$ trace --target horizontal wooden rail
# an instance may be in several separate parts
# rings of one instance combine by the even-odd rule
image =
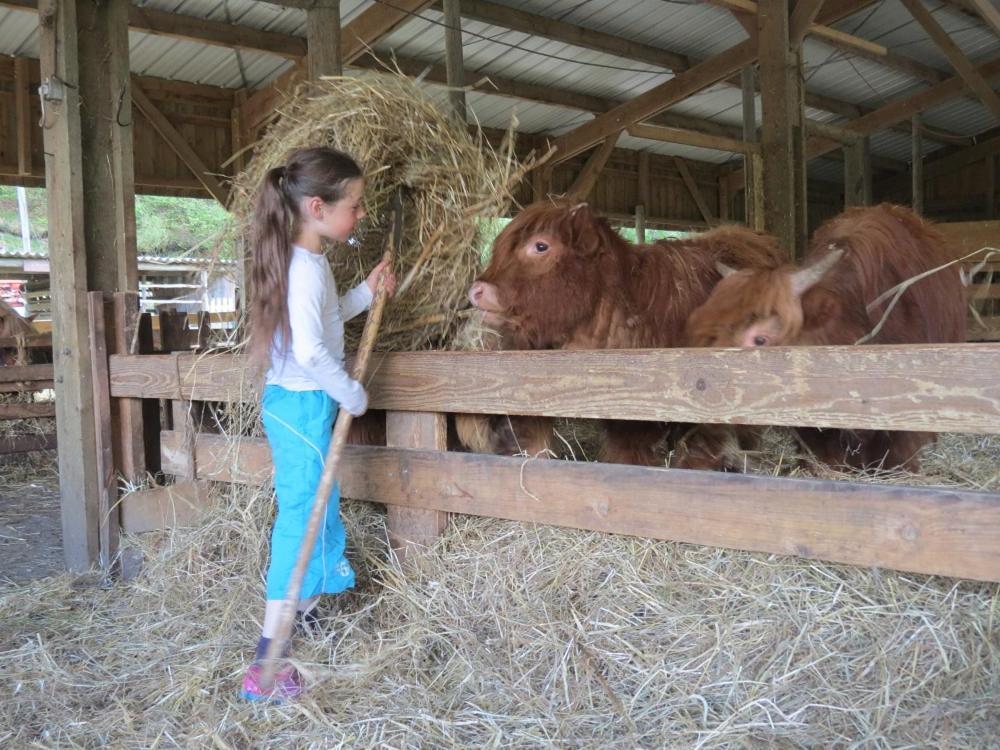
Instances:
[[[40,381],[52,381],[54,377],[54,369],[52,364],[40,364],[38,365],[4,366],[0,366],[0,383]]]
[[[0,337],[0,348],[50,348],[52,345],[52,332],[45,333],[29,334],[25,336],[12,336]]]
[[[10,420],[49,417],[55,417],[55,402],[40,402],[38,403],[0,403],[0,420]]]
[[[341,489],[344,496],[407,507],[468,514],[723,547],[1000,582],[1000,496],[976,492],[678,470],[388,448],[349,446],[342,462]],[[259,484],[268,478],[272,466],[265,441],[248,438],[236,445],[223,436],[200,435],[195,440],[197,479]],[[183,434],[169,431],[161,433],[163,470],[178,473],[187,453]]]
[[[955,344],[949,345],[775,348],[500,352],[428,352],[385,354],[372,358],[371,407],[399,411],[491,413],[645,420],[915,430],[1000,434],[1000,344]],[[113,356],[110,361],[111,395],[121,397],[230,401],[254,399],[257,387],[244,359],[233,355],[203,356],[186,354]]]
[[[39,435],[19,435],[11,437],[0,438],[0,455],[29,452],[56,448],[56,435],[52,433]]]

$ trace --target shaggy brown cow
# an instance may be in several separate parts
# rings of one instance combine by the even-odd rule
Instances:
[[[527,207],[495,239],[490,265],[468,291],[471,303],[484,312],[484,322],[502,331],[507,349],[586,349],[671,347],[680,344],[689,313],[704,301],[719,277],[717,262],[742,268],[779,263],[779,249],[774,239],[739,226],[720,228],[688,238],[637,246],[626,241],[585,204],[541,202]],[[601,460],[623,463],[656,464],[653,446],[663,433],[661,424],[611,421],[605,423],[606,437]],[[536,433],[532,453],[539,447]]]
[[[727,272],[706,303],[692,313],[688,327],[688,343],[700,346],[849,345],[860,341],[876,328],[887,308],[887,302],[874,303],[881,295],[905,281],[943,265],[956,258],[941,233],[907,208],[885,204],[874,207],[853,207],[822,225],[815,233],[802,267],[749,269]],[[966,317],[959,268],[949,267],[916,281],[903,293],[870,343],[883,344],[965,342]],[[822,462],[860,467],[902,466],[915,471],[919,465],[916,453],[934,436],[929,433],[808,429],[797,430],[803,441]]]

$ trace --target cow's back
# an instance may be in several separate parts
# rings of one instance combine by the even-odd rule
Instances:
[[[866,307],[890,289],[950,262],[956,257],[942,234],[932,225],[905,208],[888,204],[852,208],[821,226],[812,237],[807,263],[827,253],[832,245],[845,248],[845,256],[814,290],[815,295],[828,294],[837,295],[845,309],[845,316],[862,317]],[[899,299],[872,344],[957,342],[965,340],[965,313],[964,296],[958,267],[953,265],[930,274],[911,284]],[[881,320],[888,301],[869,310],[866,316],[872,328]],[[808,316],[810,293],[803,300]],[[828,343],[854,343],[837,340]]]
[[[631,311],[629,337],[633,340],[627,345],[637,347],[674,347],[684,344],[687,319],[693,310],[703,304],[721,277],[718,267],[719,263],[735,268],[775,268],[782,264],[782,253],[776,240],[771,236],[738,226],[726,226],[676,240],[661,240],[656,243],[635,247],[632,269],[627,269],[624,277],[634,280],[627,294]]]

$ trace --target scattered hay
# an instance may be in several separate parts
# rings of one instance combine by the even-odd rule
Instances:
[[[387,310],[378,346],[385,350],[447,348],[463,320],[464,299],[480,263],[477,236],[480,220],[504,215],[510,206],[512,192],[533,162],[521,164],[513,157],[513,125],[502,148],[496,152],[481,134],[474,135],[410,78],[392,73],[365,73],[358,76],[326,78],[305,85],[279,109],[281,118],[257,144],[250,167],[234,181],[232,205],[237,236],[244,235],[252,218],[255,195],[267,170],[284,163],[290,150],[303,146],[330,145],[353,155],[366,173],[365,207],[370,218],[359,226],[360,249],[327,248],[338,285],[344,290],[360,282],[381,257],[390,201],[397,188],[404,190],[404,238],[396,269],[400,291]],[[356,348],[363,320],[347,327],[348,348]]]
[[[456,517],[440,541],[405,574],[388,561],[384,516],[377,506],[345,500],[343,511],[360,584],[354,592],[324,601],[328,618],[322,632],[295,637],[295,657],[310,680],[308,696],[293,706],[263,708],[234,699],[258,632],[272,506],[269,489],[217,485],[218,503],[196,528],[141,537],[149,561],[140,579],[129,585],[61,575],[0,595],[1,745],[15,747],[405,748],[434,747],[724,748],[745,747],[996,747],[1000,731],[1000,586],[469,517]],[[983,438],[948,436],[939,446],[944,461],[954,453],[976,462]],[[1000,445],[989,443],[984,461],[997,465]]]

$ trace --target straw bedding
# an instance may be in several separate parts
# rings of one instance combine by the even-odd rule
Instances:
[[[218,485],[218,504],[197,527],[142,537],[149,564],[132,585],[61,575],[0,596],[1,665],[0,744],[12,747],[227,747],[234,748],[603,747],[899,747],[996,748],[1000,734],[1000,586],[475,518],[455,518],[438,544],[404,573],[386,555],[384,517],[377,506],[347,500],[344,512],[360,587],[325,604],[324,630],[295,639],[295,656],[312,685],[307,697],[292,706],[263,708],[241,704],[234,696],[257,634],[271,505],[269,489]],[[928,482],[980,485],[996,492],[999,445],[994,439],[949,436],[928,455]],[[954,466],[974,480],[956,480]]]
[[[346,500],[343,506],[358,589],[325,602],[322,629],[295,637],[293,655],[311,686],[303,700],[280,708],[246,705],[235,697],[260,627],[272,501],[270,488],[216,485],[214,504],[194,526],[128,540],[146,554],[143,573],[131,583],[65,575],[0,592],[0,746],[51,748],[758,748],[1000,747],[1000,586],[477,518],[455,517],[438,543],[403,571],[388,554],[383,513],[378,506]],[[462,139],[421,159],[366,150],[340,116],[377,106],[369,131],[391,122],[395,99],[420,95],[359,79],[331,79],[283,108],[284,118],[257,149],[258,171],[237,181],[237,216],[247,217],[250,185],[290,147],[323,138],[358,155],[368,170],[372,216],[380,217],[394,185],[408,183],[411,212],[401,279],[414,269],[410,304],[402,294],[386,347],[467,346],[454,333],[462,323],[452,312],[476,265],[470,221],[482,202],[500,206],[518,168],[494,154],[460,159],[490,177],[491,188],[467,182],[454,202],[447,191],[457,185],[448,153],[467,153]],[[888,478],[999,491],[997,438],[948,436],[926,452],[925,476]],[[766,453],[748,459],[751,470],[779,474],[797,473],[792,446],[776,432]],[[560,426],[565,456],[592,457],[593,431],[583,422]],[[251,404],[225,418],[232,437],[260,433]],[[381,232],[376,221],[352,272],[355,280],[378,258]],[[455,130],[436,113],[413,105],[431,124],[411,136],[428,147],[442,138],[433,127]],[[445,225],[461,228],[439,233],[440,250],[421,263],[418,250]]]

